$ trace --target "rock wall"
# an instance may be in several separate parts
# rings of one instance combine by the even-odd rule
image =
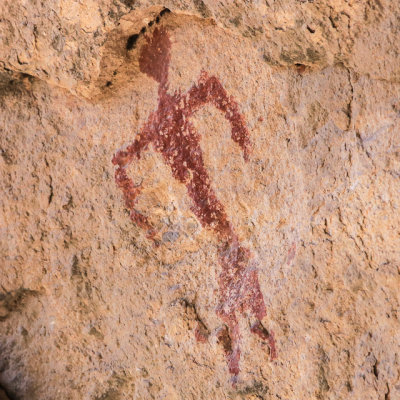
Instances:
[[[159,3],[149,0],[61,0],[54,2],[2,0],[0,15],[0,230],[0,398],[35,400],[72,399],[114,400],[125,399],[329,399],[400,400],[399,321],[400,249],[400,66],[400,3],[388,0],[288,0],[244,1],[184,0]]]

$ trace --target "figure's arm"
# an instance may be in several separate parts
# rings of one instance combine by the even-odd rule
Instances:
[[[135,186],[132,179],[128,175],[126,169],[134,159],[140,159],[141,153],[143,151],[147,148],[151,140],[151,134],[142,131],[135,139],[135,141],[124,150],[119,150],[112,159],[113,164],[118,166],[115,172],[115,179],[118,186],[122,191],[126,207],[129,209],[131,220],[147,232],[147,237],[154,240],[155,233],[153,228],[146,217],[134,209],[137,200],[137,196],[140,194],[141,188],[140,186]]]
[[[231,125],[231,134],[232,140],[236,142],[242,149],[246,161],[248,160],[250,149],[250,141],[248,129],[247,129],[243,115],[240,113],[238,105],[231,95],[229,96],[216,76],[209,76],[204,70],[200,76],[198,84],[192,87],[187,94],[186,105],[191,114],[198,110],[202,106],[207,103],[211,103],[222,112]]]

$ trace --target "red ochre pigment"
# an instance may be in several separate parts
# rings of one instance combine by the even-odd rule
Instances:
[[[168,35],[164,28],[155,27],[151,38],[147,37],[139,58],[140,71],[155,79],[159,83],[158,96],[158,108],[149,116],[148,120],[133,142],[124,150],[118,151],[112,161],[117,167],[115,174],[116,183],[122,190],[126,206],[129,210],[132,221],[145,230],[149,238],[154,240],[156,233],[145,216],[135,210],[136,199],[140,192],[140,187],[134,185],[126,170],[127,166],[134,160],[140,159],[141,153],[147,149],[150,144],[162,155],[165,162],[170,168],[175,179],[184,184],[193,203],[191,209],[204,227],[211,229],[216,233],[220,241],[219,260],[222,270],[219,277],[220,297],[217,314],[226,325],[217,335],[223,346],[228,363],[229,370],[235,383],[240,370],[240,336],[238,320],[238,314],[249,312],[256,321],[251,327],[251,331],[269,343],[271,359],[276,358],[276,352],[273,334],[264,328],[261,321],[266,315],[266,309],[259,284],[257,270],[250,266],[251,252],[239,243],[239,239],[227,217],[226,213],[211,186],[210,179],[206,170],[200,145],[200,136],[196,131],[189,118],[201,107],[206,104],[212,104],[222,112],[231,125],[231,137],[242,149],[245,161],[249,159],[250,145],[249,133],[236,101],[227,93],[217,78],[202,72],[197,84],[190,88],[186,94],[176,93],[168,94],[168,74],[171,43]]]

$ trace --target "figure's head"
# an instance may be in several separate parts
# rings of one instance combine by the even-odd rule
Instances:
[[[139,60],[140,71],[151,77],[161,84],[161,83],[166,84],[168,77],[168,71],[170,59],[170,52],[171,44],[167,31],[162,27],[156,27],[153,32],[151,37],[146,37],[147,42],[141,49]]]

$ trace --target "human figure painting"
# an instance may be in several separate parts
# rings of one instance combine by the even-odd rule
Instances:
[[[147,150],[151,144],[153,149],[161,154],[165,163],[170,169],[174,178],[185,186],[192,203],[191,209],[203,227],[213,232],[219,240],[218,258],[220,267],[219,283],[219,303],[215,312],[222,322],[222,327],[218,332],[218,340],[223,346],[232,382],[236,384],[240,370],[240,349],[241,335],[238,318],[246,313],[250,315],[253,321],[249,330],[268,343],[271,360],[277,357],[274,334],[263,326],[262,321],[266,316],[266,308],[259,283],[257,270],[251,262],[252,255],[249,249],[242,245],[237,233],[228,218],[223,205],[216,196],[206,169],[200,144],[200,136],[190,121],[191,116],[205,104],[210,104],[216,107],[230,123],[232,140],[240,146],[245,162],[250,158],[250,136],[244,119],[235,100],[228,95],[218,78],[203,71],[198,80],[185,94],[178,92],[170,93],[168,76],[170,60],[171,41],[165,27],[156,25],[150,34],[145,35],[145,44],[140,48],[139,59],[140,71],[152,78],[158,83],[158,107],[150,116],[131,144],[116,153],[112,161],[116,167],[115,176],[116,184],[122,190],[125,206],[129,209],[131,220],[145,231],[149,240],[155,241],[155,233],[146,216],[135,210],[135,204],[140,193],[140,186],[135,186],[132,179],[128,176],[127,167],[133,162],[140,159],[142,152]]]

